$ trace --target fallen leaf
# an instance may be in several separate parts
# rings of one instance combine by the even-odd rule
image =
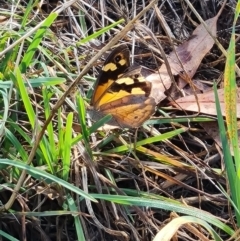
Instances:
[[[191,78],[193,77],[206,54],[208,53],[213,46],[214,42],[213,38],[209,34],[203,25],[204,24],[200,24],[193,32],[189,40],[185,42],[176,48],[176,55],[174,51],[170,53],[168,59],[173,75],[176,75],[183,72],[185,70],[186,74]],[[205,22],[208,26],[213,36],[216,36],[216,23],[218,19],[218,15],[213,18],[206,20]],[[165,71],[166,66],[161,66],[160,71]]]
[[[204,24],[200,24],[193,32],[189,40],[178,46],[175,50],[171,52],[167,58],[171,69],[172,75],[177,76],[181,76],[179,83],[180,88],[182,88],[188,83],[184,80],[182,80],[183,75],[187,75],[186,80],[192,78],[195,74],[204,57],[210,50],[213,46],[214,42],[213,38],[211,37],[203,25]],[[167,67],[164,62],[159,69],[160,76],[159,77],[160,81],[162,81],[166,88],[162,88],[159,84],[156,87],[159,88],[159,92],[162,91],[164,92],[170,88],[172,81],[168,73]],[[208,26],[213,36],[216,36],[216,25],[219,15],[214,16],[216,17],[206,20],[205,22]],[[154,84],[154,89],[155,87],[155,82]]]
[[[173,105],[177,108],[184,110],[196,112],[198,112],[198,103],[200,108],[199,112],[206,114],[213,115],[217,116],[216,107],[214,93],[213,91],[211,91],[201,94],[196,94],[197,98],[193,95],[188,96],[180,98],[170,103]],[[226,116],[226,106],[224,102],[224,89],[219,89],[218,92],[217,90],[221,109],[223,116]],[[240,98],[238,97],[237,100],[237,117],[240,118]],[[238,88],[237,91],[237,96],[238,96],[240,95],[240,88]]]
[[[210,122],[204,122],[200,123],[201,125],[208,134],[208,135],[212,137],[212,138],[218,146],[219,145],[222,149],[222,144],[219,132],[219,129],[217,121],[212,121]],[[239,148],[240,146],[240,133],[239,129],[240,123],[238,120],[238,138]],[[234,154],[231,144],[230,146],[230,151],[233,156]]]
[[[145,77],[147,81],[153,82],[152,83],[152,87],[151,91],[150,96],[154,98],[156,102],[156,104],[160,103],[162,100],[166,98],[166,95],[163,93],[171,87],[172,83],[172,82],[167,72],[164,73],[162,72],[159,77],[159,73],[155,73]]]

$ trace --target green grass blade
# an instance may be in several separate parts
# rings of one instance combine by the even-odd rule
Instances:
[[[82,131],[82,136],[84,141],[85,147],[87,151],[91,158],[93,158],[92,152],[91,148],[89,144],[89,136],[90,134],[86,124],[86,113],[85,106],[83,98],[79,95],[77,95],[77,109],[80,122]]]
[[[16,72],[15,77],[12,73],[11,76],[12,81],[16,84],[16,86],[19,88],[20,94],[22,98],[25,108],[28,117],[31,125],[34,130],[35,126],[35,120],[36,116],[32,106],[31,102],[29,98],[29,95],[23,81],[21,73],[18,68],[17,70],[16,68]]]
[[[21,144],[16,137],[10,130],[6,128],[5,131],[5,137],[9,140],[20,155],[21,156],[21,160],[24,162],[26,162],[28,158],[28,156],[27,152],[26,152]]]
[[[233,201],[238,225],[240,225],[240,150],[238,140],[238,135],[237,112],[237,94],[236,75],[235,71],[236,53],[236,39],[235,41],[236,35],[236,24],[239,16],[240,10],[240,1],[238,1],[235,11],[234,22],[233,21],[232,32],[229,47],[227,52],[227,56],[224,74],[224,98],[226,106],[226,113],[227,133],[225,139],[222,139],[222,141],[226,142],[225,145],[232,147],[234,155],[234,162],[230,155],[229,150],[225,150],[224,154],[224,159],[227,170],[231,193]],[[223,150],[227,147],[223,144]],[[220,138],[224,138],[222,134]],[[226,140],[228,136],[229,140]]]
[[[81,226],[80,215],[76,215],[75,217],[74,215],[74,219],[75,227],[78,239],[77,240],[85,241],[85,238],[82,225]],[[67,197],[67,201],[70,211],[77,213],[78,213],[78,210],[75,204],[75,202],[72,197],[68,194]]]
[[[87,132],[89,132],[88,136],[89,135],[90,135],[95,132],[105,124],[109,122],[112,118],[112,116],[111,115],[107,115],[105,116],[95,123],[89,128]],[[80,134],[74,138],[73,139],[72,145],[73,145],[82,140],[84,135]],[[79,118],[80,120],[80,115]],[[82,114],[81,115],[82,117]],[[80,122],[81,124],[81,121]]]
[[[8,159],[0,159],[0,163],[1,165],[12,166],[25,170],[32,176],[38,179],[39,180],[44,179],[47,183],[51,183],[53,182],[58,183],[58,184],[75,193],[94,202],[97,202],[96,199],[91,196],[75,186],[55,176],[51,174],[34,167],[27,165],[21,162]]]
[[[235,52],[236,51],[235,44],[235,32],[236,22],[239,15],[239,7],[240,3],[238,1],[238,6],[236,9],[234,21],[232,28],[232,33],[230,42],[227,54],[226,64],[224,74],[224,97],[226,105],[226,119],[229,139],[233,149],[236,165],[239,178],[240,178],[240,153],[238,139],[238,134],[237,129],[238,131],[237,120],[237,116],[236,112],[237,108],[237,92],[235,66],[236,59]]]
[[[1,119],[0,124],[0,137],[4,135],[5,124],[6,124],[7,119],[9,110],[9,106],[8,95],[6,90],[0,90],[0,97],[2,96],[1,100],[3,100],[4,105],[3,112],[3,116],[0,115]]]
[[[85,15],[83,11],[81,10],[79,10],[79,20],[81,28],[81,30],[85,37],[86,36],[87,36],[88,33],[87,28],[87,24],[85,20]]]
[[[23,212],[14,211],[10,210],[9,212],[14,215],[25,215],[31,217],[47,217],[65,215],[77,215],[75,216],[79,215],[79,212],[75,212],[64,210],[48,211],[33,212],[29,211]]]
[[[186,206],[180,203],[181,202],[177,203],[176,202],[175,200],[172,204],[171,199],[168,199],[168,201],[164,201],[153,199],[138,197],[132,197],[120,195],[98,194],[90,194],[97,199],[107,200],[108,201],[124,205],[143,207],[155,208],[173,211],[187,215],[191,215],[191,216],[199,218],[219,228],[230,235],[234,235],[234,230],[233,230],[227,225],[218,220],[215,216],[209,213],[190,206]]]
[[[51,13],[44,21],[42,25],[37,31],[33,39],[33,40],[29,46],[21,62],[20,67],[19,67],[22,73],[25,73],[26,71],[26,70],[30,64],[34,55],[46,32],[46,31],[51,25],[57,17],[59,15],[56,13]]]
[[[20,240],[15,238],[11,236],[5,232],[1,230],[0,231],[0,236],[1,236],[7,239],[7,240],[14,241],[20,241]]]
[[[71,163],[71,152],[72,134],[73,114],[72,111],[71,113],[68,114],[67,119],[65,132],[64,139],[63,156],[63,167],[62,176],[63,180],[67,181],[69,176],[69,172]]]
[[[48,138],[49,142],[49,149],[52,154],[53,161],[56,160],[57,154],[55,143],[54,137],[54,133],[53,124],[51,120],[47,127]],[[50,109],[50,105],[49,105],[52,94],[51,92],[50,94],[46,88],[43,88],[42,92],[43,96],[44,108],[45,118],[47,119],[49,116],[51,111]]]
[[[25,10],[24,13],[24,15],[22,19],[21,25],[21,29],[24,29],[26,26],[27,21],[29,21],[29,15],[30,15],[33,8],[34,6],[35,8],[38,3],[38,1],[35,2],[35,4],[33,4],[33,0],[30,0],[27,5],[27,7],[23,10]]]
[[[79,95],[78,94],[76,98],[77,102],[77,107],[78,115],[81,126],[83,138],[84,138],[85,142],[89,143],[89,131],[87,127],[86,120],[86,113],[85,106],[83,98]]]
[[[59,108],[58,111],[58,123],[57,121],[58,127],[58,154],[59,156],[63,156],[64,142],[64,129],[61,117],[61,110],[63,109]]]
[[[217,92],[216,84],[214,84],[215,101],[218,119],[219,130],[220,132],[220,136],[223,148],[224,160],[227,172],[228,181],[230,186],[231,194],[234,204],[233,206],[239,207],[238,199],[239,193],[238,195],[239,189],[237,191],[236,189],[239,185],[238,177],[236,173],[236,169],[235,168],[233,159],[230,150],[230,146],[228,140],[227,132],[224,123],[219,100]],[[235,209],[235,210],[237,214],[237,218],[240,218],[239,213],[239,208]]]
[[[21,97],[23,101],[26,112],[31,125],[33,130],[38,130],[38,121],[30,101],[28,93],[23,81],[21,74],[18,68],[16,70],[16,75],[15,77],[12,73],[11,75],[13,82],[17,84],[15,85],[18,86]],[[40,147],[46,161],[52,173],[54,172],[52,165],[52,163],[53,159],[50,151],[49,150],[49,144],[45,136],[40,143]],[[36,135],[36,133],[32,134],[35,135]]]
[[[134,145],[134,144],[127,145],[123,145],[119,147],[106,151],[106,153],[116,153],[129,150],[129,149],[133,149],[135,145],[136,148],[143,145],[150,144],[156,142],[162,141],[168,139],[184,132],[188,129],[186,128],[180,128],[173,131],[168,132],[161,135],[156,136],[145,139],[138,142]]]
[[[93,39],[95,39],[100,36],[104,33],[110,30],[120,24],[124,22],[124,19],[120,19],[119,21],[115,22],[112,24],[106,27],[100,29],[99,31],[95,32],[89,36],[88,36],[85,38],[81,40],[77,43],[77,46],[84,44],[88,42]]]
[[[90,130],[89,128],[90,133],[94,133],[95,132],[100,128],[104,126],[106,124],[112,119],[112,115],[109,114],[105,116],[98,121],[93,124],[90,128]]]
[[[32,87],[48,86],[57,85],[64,83],[66,81],[65,78],[53,77],[41,77],[34,79],[30,79],[29,78],[28,83],[24,83],[25,87],[28,87],[30,85]],[[10,88],[13,83],[12,81],[0,81],[0,88]]]

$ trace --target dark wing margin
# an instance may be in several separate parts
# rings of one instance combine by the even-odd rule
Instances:
[[[104,94],[110,87],[118,78],[118,76],[124,73],[130,65],[130,53],[129,49],[127,45],[123,44],[114,49],[109,55],[105,61],[101,71],[100,72],[94,87],[94,90],[91,101],[91,105],[96,106],[98,106],[98,103],[101,99]]]

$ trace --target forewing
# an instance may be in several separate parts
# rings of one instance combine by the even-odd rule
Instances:
[[[130,57],[130,52],[127,46],[128,45],[120,45],[120,46],[114,49],[107,58],[98,77],[95,85],[94,92],[92,97],[91,104],[92,105],[97,109],[98,109],[99,105],[103,102],[102,99],[105,94],[111,86],[118,78],[118,76],[119,76],[126,71],[130,64],[129,55]]]
[[[141,67],[139,66],[128,69],[128,71],[121,75],[121,77],[112,83],[112,84],[104,94],[99,102],[99,106],[100,108],[102,104],[103,105],[111,102],[125,97],[131,95],[142,95],[146,97],[150,96],[152,86],[151,82],[145,80],[145,79],[141,74]]]

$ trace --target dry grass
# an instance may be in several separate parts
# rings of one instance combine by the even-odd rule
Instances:
[[[0,230],[19,240],[78,240],[83,232],[86,240],[152,240],[159,230],[177,216],[175,212],[179,214],[199,216],[205,221],[210,219],[206,211],[220,219],[230,228],[235,229],[234,217],[229,202],[222,192],[219,185],[228,191],[224,170],[221,150],[206,133],[198,122],[192,122],[174,123],[173,120],[163,123],[141,127],[138,131],[117,129],[105,131],[99,131],[88,129],[93,124],[89,118],[84,124],[79,119],[84,119],[84,113],[78,114],[80,104],[76,96],[79,92],[87,104],[90,100],[93,77],[97,77],[101,65],[108,54],[104,53],[102,58],[94,63],[88,73],[67,97],[58,112],[54,114],[52,124],[52,136],[49,128],[43,137],[48,138],[50,144],[45,146],[52,162],[46,160],[43,150],[39,148],[32,161],[32,166],[37,167],[36,172],[32,171],[26,175],[16,198],[10,207],[13,213],[2,210]],[[26,69],[20,69],[23,78],[29,80],[55,76],[65,78],[67,82],[43,88],[28,88],[28,94],[36,115],[34,120],[39,126],[43,126],[49,111],[104,45],[110,42],[148,3],[141,1],[136,1],[135,5],[126,1],[104,1],[80,1],[73,4],[66,10],[61,12],[44,35]],[[38,135],[38,130],[33,128],[24,101],[19,96],[8,89],[7,94],[10,98],[7,122],[1,130],[10,130],[2,133],[0,158],[26,163],[33,145]],[[153,32],[167,55],[172,49],[171,43],[179,44],[188,39],[199,22],[187,5],[185,1],[158,1],[157,5],[169,30],[171,41],[160,23],[153,7],[138,20]],[[46,18],[57,5],[57,0],[30,8],[23,1],[14,6],[7,2],[0,8],[0,15],[6,18],[0,26],[0,30],[4,38],[1,39],[1,52]],[[131,30],[118,43],[127,43],[135,52],[134,62],[155,70],[162,64],[162,57],[158,52],[154,52],[155,42],[144,32],[140,32],[144,37],[139,37],[139,32]],[[219,79],[221,86],[225,60],[219,49],[215,46],[206,57],[196,74],[194,79],[202,79],[211,87],[213,80]],[[16,75],[16,66],[22,66],[21,61],[35,33],[1,56],[0,73],[5,81],[13,79],[11,73]],[[7,166],[0,169],[1,185],[0,199],[3,206],[15,192],[22,168]],[[218,22],[218,39],[226,50],[228,47],[236,1],[228,1]],[[208,232],[195,224],[189,224],[180,228],[172,240],[211,240]],[[192,1],[194,7],[204,20],[216,15],[223,1]],[[39,172],[39,168],[74,185],[97,199],[98,203],[91,202],[75,192],[67,186],[58,185]],[[83,43],[81,41],[92,34],[120,19],[124,18],[125,22],[99,36]],[[215,231],[225,240],[230,237],[229,233],[214,227]],[[25,160],[16,145],[13,141],[18,141],[27,155]],[[171,116],[186,114],[169,110],[164,110]],[[168,106],[168,99],[160,103],[160,107]],[[31,11],[23,25],[26,9]],[[75,138],[66,136],[70,128]],[[163,113],[157,112],[154,116],[159,117]],[[0,97],[1,108],[4,104]],[[23,132],[18,132],[17,125]],[[236,49],[239,53],[239,42]],[[124,201],[124,196],[130,197]],[[69,150],[65,150],[69,143]]]

